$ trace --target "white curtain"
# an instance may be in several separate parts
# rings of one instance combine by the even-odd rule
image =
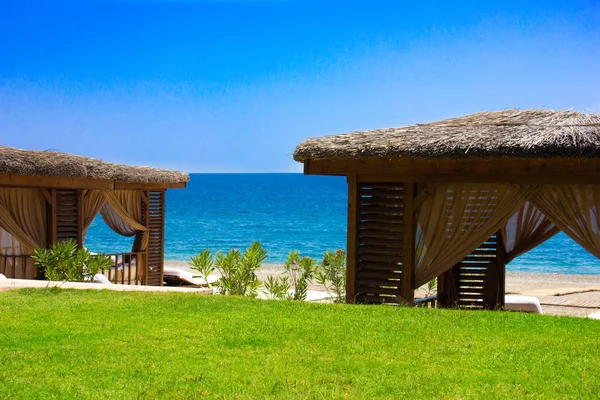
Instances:
[[[502,237],[506,254],[506,263],[508,263],[520,255],[536,247],[558,233],[561,230],[553,223],[538,209],[528,200],[521,209],[511,217],[507,223],[502,229]]]
[[[440,184],[423,203],[417,212],[418,225],[416,243],[416,253],[415,288],[428,282],[451,268],[469,254],[503,226],[524,204],[536,188],[525,186],[470,183]]]
[[[598,211],[600,204],[600,185],[583,184],[579,185],[574,184],[570,185],[542,185],[538,191],[531,197],[531,202],[560,229],[594,256],[600,258],[600,219]]]

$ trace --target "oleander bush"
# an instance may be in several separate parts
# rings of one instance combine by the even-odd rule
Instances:
[[[345,295],[347,271],[346,266],[346,251],[339,249],[334,252],[329,249],[325,254],[322,262],[316,273],[316,282],[319,284],[324,286],[335,302],[345,302]]]
[[[261,284],[256,275],[256,271],[261,268],[262,263],[267,257],[267,252],[259,242],[253,242],[242,254],[238,249],[233,249],[225,253],[217,251],[215,265],[221,275],[217,285],[221,293],[227,295],[234,295],[256,297]]]
[[[48,249],[41,248],[36,249],[32,257],[35,261],[37,267],[43,272],[46,279],[50,281],[73,282],[81,282],[91,280],[94,275],[101,272],[103,268],[110,268],[112,264],[109,256],[102,253],[92,255],[86,248],[78,248],[77,242],[71,239],[65,241],[61,241],[54,244]]]

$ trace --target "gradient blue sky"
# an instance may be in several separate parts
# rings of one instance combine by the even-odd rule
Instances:
[[[0,143],[23,148],[60,150],[125,163],[160,166],[194,172],[284,172],[301,170],[290,154],[303,138],[350,131],[413,124],[490,109],[542,107],[600,111],[600,1],[420,1],[234,1],[51,1],[1,0],[0,5]]]

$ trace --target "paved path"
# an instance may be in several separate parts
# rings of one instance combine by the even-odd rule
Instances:
[[[105,284],[82,282],[64,282],[17,279],[0,279],[0,290],[4,290],[31,287],[29,288],[44,288],[48,286],[57,286],[63,289],[80,289],[103,290],[126,291],[166,292],[180,292],[204,294],[212,294],[212,289],[204,288],[171,287],[163,286],[145,286],[137,285]]]

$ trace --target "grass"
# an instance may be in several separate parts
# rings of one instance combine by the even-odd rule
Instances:
[[[256,300],[175,293],[152,293],[58,290],[24,290],[0,292],[0,398],[190,398],[208,396],[215,398],[474,398],[594,398],[600,395],[600,321],[499,312],[473,312],[368,306],[326,305]]]

